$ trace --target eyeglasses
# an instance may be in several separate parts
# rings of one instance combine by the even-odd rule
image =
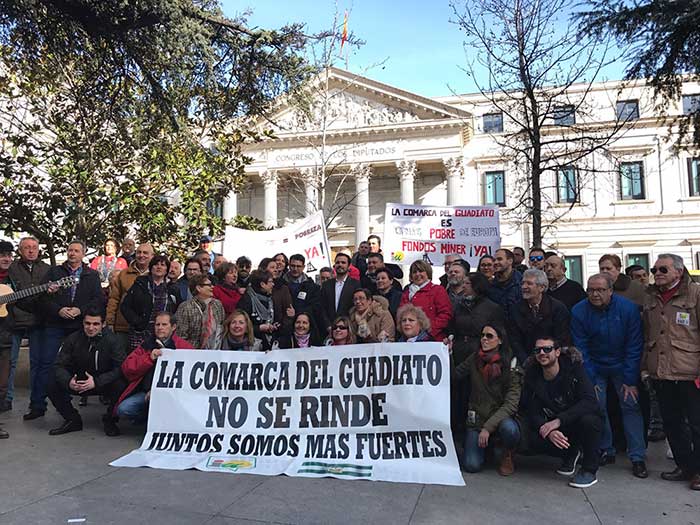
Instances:
[[[335,325],[331,328],[334,330],[347,330],[348,328],[347,326],[343,325]]]
[[[534,262],[535,261],[541,261],[545,258],[543,257],[545,256],[539,255],[535,256],[531,256],[530,255],[529,260]]]
[[[662,267],[652,267],[650,270],[651,273],[655,275],[658,271],[659,272],[663,274],[667,274],[669,272],[669,268],[665,266],[660,266]]]
[[[489,340],[494,339],[496,336],[496,334],[488,333],[481,333],[480,336],[481,338],[485,338]]]
[[[541,352],[548,354],[552,352],[555,348],[554,346],[542,346],[540,347],[536,347],[534,348],[534,352],[535,354],[539,354]]]
[[[587,287],[586,292],[591,295],[595,294],[599,294],[601,295],[606,292],[610,290],[609,288],[601,289],[603,288],[588,288]]]

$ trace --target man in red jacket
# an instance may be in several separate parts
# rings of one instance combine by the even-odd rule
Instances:
[[[162,354],[162,349],[193,349],[192,344],[174,334],[176,327],[175,316],[166,312],[161,312],[155,317],[154,335],[148,338],[130,354],[122,364],[122,372],[129,384],[122,394],[117,403],[115,410],[116,415],[125,417],[136,423],[142,423],[147,420],[148,412],[148,406],[156,361]]]

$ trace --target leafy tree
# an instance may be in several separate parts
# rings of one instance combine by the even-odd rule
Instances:
[[[700,81],[700,6],[697,0],[638,0],[632,3],[618,0],[591,0],[584,11],[577,14],[583,33],[594,35],[612,35],[621,47],[627,48],[628,65],[626,75],[627,80],[642,78],[648,81],[662,101],[658,109],[667,109],[681,97],[683,80]],[[690,114],[685,117],[671,119],[671,124],[679,124],[678,145],[692,129],[692,139],[695,146],[700,146],[700,105],[695,105]]]
[[[265,113],[274,97],[290,92],[312,72],[301,55],[309,39],[298,24],[275,31],[249,30],[244,17],[234,20],[224,17],[216,1],[190,0],[119,2],[96,0],[0,0],[0,167],[3,177],[0,187],[0,229],[29,232],[45,243],[51,259],[71,237],[79,237],[98,247],[106,237],[135,228],[140,238],[168,245],[173,252],[184,252],[205,229],[216,236],[225,226],[207,204],[218,202],[243,182],[246,159],[240,149],[244,141],[261,138],[243,127],[244,118]]]

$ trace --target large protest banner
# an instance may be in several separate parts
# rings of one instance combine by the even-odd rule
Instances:
[[[425,206],[387,203],[385,213],[385,226],[382,246],[384,251],[385,260],[399,264],[409,264],[417,260],[424,259],[434,266],[443,265],[444,256],[450,254],[459,254],[475,269],[482,255],[493,254],[500,246],[499,207],[485,206]]]
[[[236,228],[226,228],[226,239],[227,251],[231,253],[243,253],[251,259],[254,267],[264,258],[283,251],[287,256],[298,253],[303,255],[306,259],[306,274],[312,274],[325,266],[332,266],[328,244],[323,212],[319,211],[290,225],[280,228],[264,231],[254,231]]]
[[[332,476],[338,478],[463,485],[451,435],[449,420],[449,354],[441,343],[380,343],[348,346],[273,351],[269,353],[200,350],[166,350],[156,364],[152,388],[147,432],[140,448],[113,462],[112,466],[176,469],[316,477]]]

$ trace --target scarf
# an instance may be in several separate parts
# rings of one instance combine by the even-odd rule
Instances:
[[[271,297],[257,292],[251,288],[248,288],[248,292],[251,298],[252,308],[252,315],[257,317],[261,322],[261,324],[268,323],[272,323],[274,318],[274,306]]]
[[[366,311],[360,315],[359,311],[354,313],[355,321],[357,325],[357,335],[361,338],[366,338],[370,336],[370,331],[367,319],[371,307],[368,307]]]
[[[216,347],[216,343],[220,327],[216,326],[213,309],[213,300],[210,299],[206,304],[205,308],[202,312],[202,327],[200,343],[200,348],[207,349],[211,349]]]
[[[299,335],[295,333],[294,337],[299,348],[308,348],[310,345],[310,333],[308,333],[304,335]]]
[[[100,276],[100,282],[107,282],[110,274],[115,268],[118,258],[117,256],[112,256],[102,255],[100,259],[97,270]]]
[[[502,372],[501,365],[501,355],[496,349],[489,352],[484,352],[484,350],[480,348],[478,355],[481,366],[481,372],[484,380],[488,383],[500,376]]]
[[[421,285],[420,286],[412,283],[409,286],[409,301],[411,301],[417,292],[426,286],[431,282],[427,281]]]
[[[149,286],[153,299],[153,307],[151,313],[151,317],[149,321],[149,326],[154,326],[155,318],[157,314],[166,310],[168,296],[167,289],[167,285],[164,280],[160,285],[156,285],[151,277],[149,277]]]
[[[222,346],[222,350],[241,351],[245,351],[249,350],[248,341],[245,339],[239,342],[235,341],[228,335]]]
[[[73,303],[77,291],[78,283],[81,277],[83,269],[82,263],[78,268],[74,270],[70,268],[66,262],[65,268],[68,272],[69,276],[77,277],[76,282],[74,282],[70,289],[71,304]]]

